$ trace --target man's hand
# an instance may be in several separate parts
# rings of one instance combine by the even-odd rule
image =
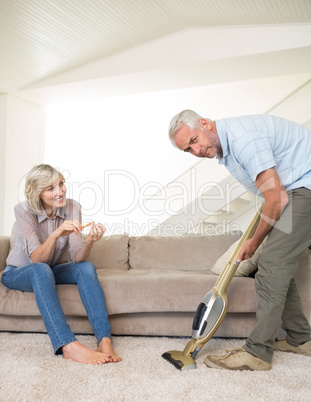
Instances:
[[[245,260],[251,258],[255,252],[257,248],[252,244],[252,239],[250,239],[245,241],[241,248],[237,258],[236,260],[239,264],[242,260]]]

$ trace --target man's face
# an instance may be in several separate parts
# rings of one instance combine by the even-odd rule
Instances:
[[[214,158],[218,154],[220,157],[221,153],[221,148],[217,133],[212,131],[212,125],[205,120],[199,122],[201,127],[190,129],[188,126],[184,125],[176,132],[174,139],[175,143],[177,147],[185,152],[189,152],[197,157],[206,158]]]

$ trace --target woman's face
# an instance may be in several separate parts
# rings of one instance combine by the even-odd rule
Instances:
[[[48,216],[54,216],[57,209],[66,206],[66,195],[67,189],[64,182],[60,176],[53,184],[45,188],[40,194],[40,198],[42,205]]]

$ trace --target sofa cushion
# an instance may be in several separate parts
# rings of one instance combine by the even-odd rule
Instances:
[[[241,261],[235,274],[235,276],[248,276],[257,269],[259,259],[261,255],[263,249],[266,243],[267,236],[262,243],[258,248],[252,257],[246,260]],[[239,240],[230,246],[228,250],[218,259],[214,265],[211,270],[214,274],[220,275],[223,269],[228,262],[236,247],[238,246]]]
[[[241,237],[241,231],[235,234],[228,234],[210,237],[204,236],[157,237],[148,236],[136,237],[130,237],[130,243],[129,264],[132,269],[187,270],[194,270],[198,271],[211,269],[221,254],[236,240]]]
[[[109,314],[114,314],[148,312],[195,312],[204,295],[212,289],[219,277],[209,271],[202,271],[192,272],[188,271],[158,270],[130,270],[122,275],[120,275],[116,272],[108,272],[102,271],[99,275],[99,279],[105,293]],[[257,298],[254,286],[255,281],[251,278],[233,278],[228,290],[229,306],[229,312],[255,312],[257,305]]]
[[[218,277],[209,271],[199,271],[195,272],[166,270],[130,270],[126,272],[117,270],[99,270],[98,274],[99,280],[104,291],[108,310],[110,315],[137,313],[182,312],[195,312],[204,295],[214,286]],[[9,289],[0,282],[0,315],[25,316],[41,316],[33,292],[23,292]],[[229,304],[229,312],[240,313],[255,312],[257,303],[254,285],[255,281],[251,278],[233,278],[228,290]],[[86,316],[86,312],[79,295],[78,287],[74,285],[57,285],[57,291],[64,313],[68,316]]]
[[[102,237],[99,241],[95,242],[93,246],[90,254],[87,260],[93,263],[98,270],[102,269],[115,270],[121,270],[126,271],[129,269],[128,258],[128,247],[129,237],[126,233],[122,235],[114,235],[106,237]]]

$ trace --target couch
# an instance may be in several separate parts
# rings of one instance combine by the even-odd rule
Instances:
[[[215,268],[224,259],[225,253],[233,243],[237,241],[241,233],[227,235],[211,236],[151,237],[146,236],[130,237],[125,234],[117,236],[104,237],[94,244],[89,260],[96,266],[100,283],[104,289],[113,335],[124,335],[191,336],[192,321],[198,305],[203,297],[214,285],[218,277]],[[229,305],[227,316],[215,335],[221,337],[247,337],[254,326],[257,300],[253,278],[248,276],[235,276],[228,289]],[[0,283],[0,331],[46,332],[44,325],[35,301],[34,293],[11,290]],[[61,303],[69,324],[76,334],[91,334],[92,330],[75,285],[58,285],[57,289]],[[303,302],[305,314],[310,321],[311,307],[311,251],[307,250],[299,263],[296,276]],[[0,239],[0,273],[5,267],[5,262],[10,249],[10,237],[3,235]]]

